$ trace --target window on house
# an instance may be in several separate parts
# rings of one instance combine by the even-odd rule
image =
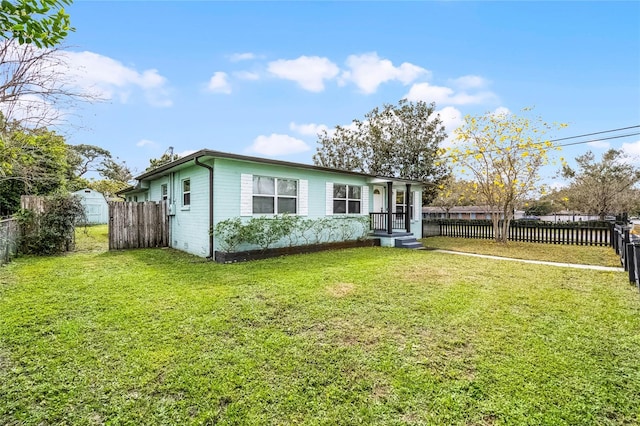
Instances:
[[[402,213],[406,211],[406,202],[405,191],[399,189],[396,193],[396,213]]]
[[[161,199],[163,200],[167,200],[168,196],[168,188],[167,184],[162,184],[161,187]]]
[[[259,176],[253,176],[253,214],[272,214],[276,213],[281,214],[286,213],[297,214],[298,188],[298,183],[296,180]]]
[[[395,213],[403,213],[407,211],[407,204],[409,200],[405,190],[397,190],[396,192]],[[414,206],[411,204],[409,209],[410,217],[413,218],[413,212]],[[415,192],[410,192],[409,196],[413,198]]]
[[[333,214],[360,214],[361,210],[361,187],[357,186],[338,184],[334,184],[333,189]]]
[[[191,194],[190,185],[190,179],[186,179],[182,180],[182,206],[190,206],[190,192]]]

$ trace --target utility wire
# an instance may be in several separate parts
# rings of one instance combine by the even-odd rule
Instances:
[[[575,139],[577,138],[589,136],[601,134],[614,132],[618,131],[631,129],[636,128],[640,128],[640,125],[634,125],[636,126],[632,126],[621,128],[597,132],[574,136],[556,139],[549,142],[555,142],[564,140]]]
[[[588,140],[555,145],[555,147],[562,147],[578,145],[594,142],[606,140],[610,140],[629,137],[632,136],[640,135],[640,132],[635,132],[622,135],[618,135]],[[550,140],[547,142],[556,142],[566,140],[574,139],[601,134],[616,132],[631,129],[640,128],[640,125],[635,125],[626,127],[608,130],[585,134],[568,137]],[[446,155],[439,158],[444,159],[453,158],[455,155]],[[483,152],[497,152],[501,149],[495,149],[493,150],[487,150]],[[481,151],[471,151],[472,155],[474,152],[478,153]]]
[[[635,133],[631,133],[623,135],[619,135],[602,138],[600,138],[584,141],[562,144],[556,145],[559,147],[578,145],[593,142],[615,139],[633,136],[638,135],[640,135],[640,131]],[[549,142],[555,142],[555,141],[568,139],[569,138],[565,138],[561,139],[557,139]]]

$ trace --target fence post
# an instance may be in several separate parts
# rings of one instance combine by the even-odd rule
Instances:
[[[630,283],[637,285],[640,291],[640,276],[639,272],[640,266],[640,238],[632,237],[631,241],[627,245],[627,253],[628,267],[629,279]]]
[[[625,249],[626,259],[624,264],[625,268],[628,272],[630,282],[635,283],[637,277],[635,275],[635,244],[631,242],[625,245]]]

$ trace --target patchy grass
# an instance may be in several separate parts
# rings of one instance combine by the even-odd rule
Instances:
[[[539,424],[619,425],[640,423],[640,298],[623,273],[588,271],[458,257],[435,252],[372,248],[327,252],[221,266],[172,250],[100,251],[90,240],[102,232],[97,226],[86,233],[88,249],[66,256],[20,258],[0,270],[0,424],[407,424],[462,425]]]
[[[103,252],[108,250],[108,225],[95,225],[90,226],[80,227],[76,228],[76,243],[75,252]]]
[[[510,242],[506,245],[498,243],[492,240],[472,239],[444,237],[431,237],[421,240],[426,247],[472,253],[514,258],[566,263],[572,263],[605,266],[620,266],[620,259],[611,247],[563,245],[521,242]]]

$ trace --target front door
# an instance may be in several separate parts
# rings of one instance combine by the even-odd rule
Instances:
[[[384,212],[384,188],[380,186],[374,186],[373,191],[373,212]]]

